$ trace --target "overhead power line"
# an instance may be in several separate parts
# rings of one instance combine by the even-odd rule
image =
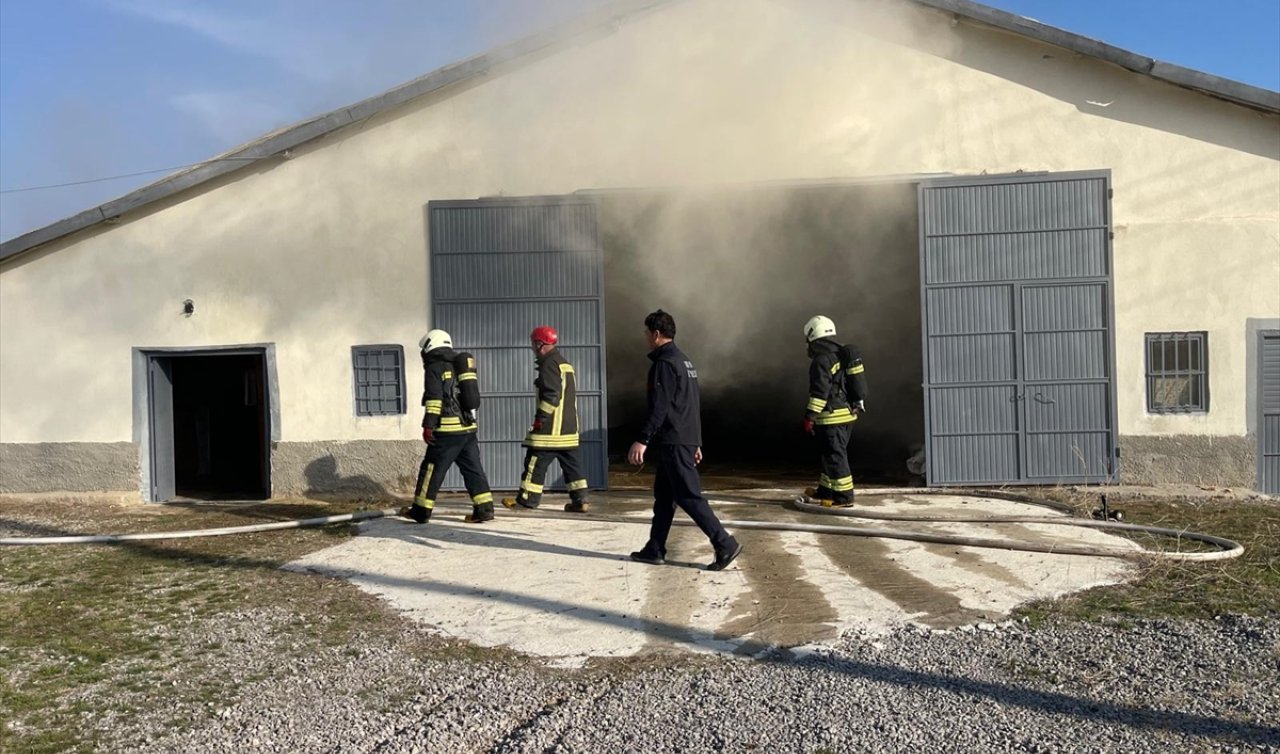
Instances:
[[[262,159],[258,157],[233,157],[231,158],[220,158],[182,165],[155,169],[125,174],[60,183],[5,189],[0,189],[0,194],[19,193],[75,186],[168,172],[219,162],[232,161],[252,161]]]

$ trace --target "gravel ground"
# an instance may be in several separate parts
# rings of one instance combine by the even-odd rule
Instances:
[[[1118,623],[1039,627],[1016,624],[941,633],[906,627],[881,637],[847,637],[833,651],[768,659],[657,657],[572,671],[551,669],[530,660],[502,655],[425,659],[403,647],[432,638],[408,635],[402,647],[387,643],[327,649],[299,660],[273,661],[273,647],[252,641],[254,625],[288,619],[280,615],[228,614],[223,618],[240,632],[214,670],[242,682],[236,702],[207,702],[207,709],[155,709],[115,721],[116,743],[105,750],[196,753],[205,752],[782,752],[959,751],[1102,752],[1280,751],[1280,618],[1222,617],[1212,621]],[[178,733],[166,721],[180,717],[198,720]]]

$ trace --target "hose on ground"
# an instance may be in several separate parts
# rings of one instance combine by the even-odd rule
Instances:
[[[771,500],[712,493],[707,494],[713,503],[736,505],[774,505],[789,506],[806,513],[842,517],[897,521],[944,523],[1028,523],[1135,532],[1205,543],[1221,549],[1210,551],[1168,551],[1070,544],[1040,543],[857,526],[722,519],[721,524],[730,529],[806,533],[883,538],[938,544],[1039,553],[1126,558],[1155,558],[1184,561],[1210,561],[1236,558],[1244,552],[1243,546],[1231,540],[1198,532],[1064,516],[922,516],[907,514],[884,514],[862,508],[833,508],[798,500]],[[112,544],[143,541],[219,536],[314,527],[369,520],[397,515],[393,508],[243,526],[195,530],[122,534],[0,538],[0,546],[79,544]],[[647,518],[606,514],[559,513],[539,510],[522,510],[515,516],[647,525]],[[1005,493],[983,491],[980,495],[1047,507],[1065,512],[1069,510],[1064,506]],[[936,491],[922,489],[863,490],[861,494],[940,494]],[[693,526],[692,520],[678,519],[674,525]]]
[[[86,544],[114,544],[131,542],[209,537],[324,526],[334,524],[369,520],[397,515],[395,509],[361,511],[347,514],[281,521],[261,524],[193,530],[101,535],[81,535],[30,537],[12,537],[0,538],[0,546]]]

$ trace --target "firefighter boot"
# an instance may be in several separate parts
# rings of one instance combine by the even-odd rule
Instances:
[[[585,497],[575,499],[571,499],[564,507],[564,511],[572,513],[587,513],[591,507]]]
[[[484,503],[486,504],[473,505],[473,509],[471,513],[464,517],[465,523],[481,523],[493,520],[494,516],[493,503]]]
[[[803,501],[810,504],[821,505],[825,507],[832,507],[832,500],[828,498],[819,497],[819,492],[817,488],[810,487],[803,490]]]
[[[522,493],[514,497],[502,498],[502,504],[509,509],[516,510],[521,508],[533,510],[539,508],[539,503],[532,501]]]
[[[416,501],[413,505],[401,507],[398,511],[399,516],[411,519],[417,523],[422,524],[427,523],[430,518],[432,509],[421,505]]]

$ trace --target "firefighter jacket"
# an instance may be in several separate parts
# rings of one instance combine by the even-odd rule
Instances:
[[[579,447],[579,421],[576,402],[576,377],[573,366],[567,361],[558,349],[554,349],[536,359],[538,375],[535,381],[537,396],[536,418],[541,422],[540,429],[530,431],[524,442],[525,447],[553,450],[573,449]]]
[[[644,444],[701,447],[700,396],[696,370],[690,360],[671,341],[648,353],[652,363],[648,374],[647,389],[648,414],[638,440]]]
[[[805,416],[819,426],[827,426],[848,424],[857,421],[857,415],[851,408],[851,402],[846,390],[846,378],[865,385],[863,365],[856,349],[851,347],[845,348],[829,338],[822,338],[809,343],[809,353],[811,360],[809,379],[809,395]],[[842,363],[841,350],[848,352],[854,363],[847,365]],[[861,400],[861,395],[854,400]]]
[[[458,397],[459,379],[474,380],[476,376],[474,370],[462,375],[457,374],[455,366],[456,354],[451,348],[437,348],[423,355],[424,375],[423,405],[425,410],[422,426],[441,434],[458,434],[475,432],[478,427],[471,413],[462,410]]]

